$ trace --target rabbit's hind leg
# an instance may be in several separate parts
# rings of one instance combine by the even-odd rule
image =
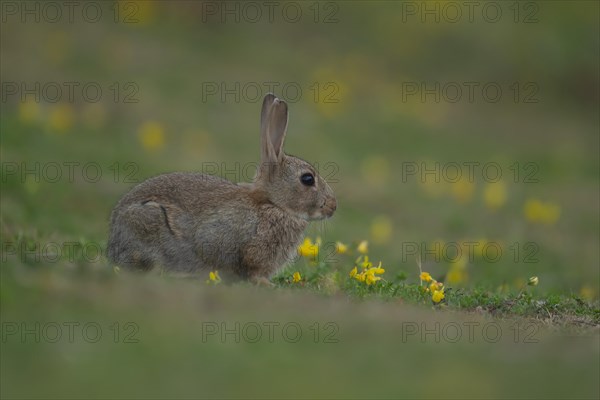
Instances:
[[[141,203],[131,204],[122,210],[113,219],[108,246],[108,258],[116,264],[139,270],[149,270],[159,264],[165,265],[163,246],[165,241],[170,241],[176,233],[166,208],[160,204],[153,201],[148,201]]]

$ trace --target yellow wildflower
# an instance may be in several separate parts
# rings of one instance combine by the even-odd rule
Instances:
[[[132,1],[134,2],[120,0],[118,5],[115,6],[121,8],[125,11],[122,18],[140,25],[147,25],[152,24],[155,20],[160,11],[155,3],[151,1]],[[133,5],[135,8],[135,12],[129,13],[128,12]]]
[[[371,274],[371,270],[367,270],[369,271],[366,271],[365,282],[368,285],[370,285],[376,282],[377,281],[381,280],[381,278],[376,276],[372,273]]]
[[[465,269],[455,267],[451,267],[448,272],[446,276],[446,279],[447,283],[452,284],[459,284],[465,282],[467,279],[467,273]]]
[[[296,283],[302,280],[301,274],[297,271],[293,274],[293,282]]]
[[[431,275],[427,272],[421,272],[420,276],[420,280],[427,282],[433,281]]]
[[[59,133],[64,133],[71,129],[74,123],[75,119],[75,113],[72,107],[68,104],[59,104],[52,108],[50,113],[49,120],[49,125],[52,131]]]
[[[374,274],[383,274],[385,271],[386,270],[382,268],[382,262],[380,261],[378,266],[376,267],[370,268],[370,271],[373,271]]]
[[[502,181],[491,183],[487,184],[483,193],[485,205],[491,210],[495,210],[501,207],[506,203],[507,193],[506,184]]]
[[[319,239],[313,244],[312,240],[308,237],[304,239],[304,240],[301,246],[298,247],[298,253],[304,257],[316,259],[318,255],[320,239]]]
[[[433,293],[436,291],[442,290],[443,288],[443,284],[440,282],[434,281],[430,284],[429,288],[432,293]]]
[[[347,253],[348,249],[348,246],[339,241],[337,242],[336,243],[336,252],[339,254],[343,254]]]
[[[593,288],[593,287],[588,284],[582,286],[579,293],[582,298],[586,300],[590,301],[594,300],[595,296],[595,292]]]
[[[219,275],[218,271],[214,270],[216,271],[210,271],[209,275],[209,279],[205,282],[208,284],[212,283],[216,284],[221,282],[221,279]]]
[[[390,219],[386,216],[379,216],[372,222],[370,230],[371,236],[374,242],[379,244],[383,244],[388,243],[391,237],[392,231],[392,223]]]
[[[364,271],[360,273],[359,273],[354,276],[355,278],[356,279],[361,282],[365,282],[366,277],[366,273]]]
[[[369,267],[363,271],[363,274],[365,274],[365,281],[367,285],[370,285],[382,279],[381,278],[375,275],[380,275],[384,273],[386,271],[380,266],[382,265],[381,261],[377,267]],[[368,264],[371,265],[371,263]]]
[[[149,151],[154,151],[159,149],[164,146],[164,131],[161,125],[154,121],[150,121],[143,124],[139,129],[138,136],[143,148]]]
[[[555,223],[558,219],[560,215],[560,206],[552,203],[544,203],[539,200],[535,199],[530,199],[525,202],[524,208],[524,213],[527,220],[531,222],[536,222],[548,224],[550,225]]]
[[[366,282],[367,285],[370,285],[382,279],[376,275],[384,274],[385,270],[382,266],[381,261],[377,267],[372,267],[372,264],[369,260],[368,256],[362,257],[364,256],[359,256],[356,261],[356,264],[361,265],[362,271],[358,274],[358,266],[354,265],[356,266],[350,271],[350,277],[354,278],[361,282]]]
[[[434,303],[438,303],[445,298],[445,296],[443,290],[437,290],[432,293],[432,300]]]
[[[459,284],[464,283],[468,279],[467,268],[467,257],[463,255],[464,256],[457,260],[450,263],[449,269],[446,276],[446,281],[450,284]]]
[[[369,257],[367,256],[365,256],[364,260],[361,264],[361,265],[363,269],[367,269],[371,267],[372,265],[373,264],[369,261]]]
[[[365,240],[360,242],[357,248],[358,252],[362,254],[367,254],[368,252],[368,241]]]
[[[539,282],[539,280],[537,276],[533,276],[529,278],[528,283],[529,286],[537,286]]]
[[[40,113],[40,108],[38,103],[34,101],[28,100],[19,104],[19,119],[23,122],[28,124],[34,122],[38,117]]]

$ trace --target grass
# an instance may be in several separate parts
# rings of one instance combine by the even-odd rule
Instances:
[[[570,320],[550,323],[532,296],[520,296],[512,307],[506,305],[511,297],[500,298],[479,291],[448,296],[448,306],[433,306],[424,302],[414,285],[397,285],[396,293],[383,284],[363,296],[354,288],[327,294],[316,283],[308,290],[279,283],[275,288],[260,288],[244,283],[229,285],[206,285],[204,281],[114,272],[107,268],[63,268],[58,265],[40,270],[3,267],[1,291],[3,332],[2,393],[4,398],[152,397],[269,398],[330,397],[368,398],[433,396],[464,397],[466,384],[472,397],[549,397],[592,398],[598,396],[597,333],[574,319],[597,321],[598,312],[564,299],[549,299],[544,309]],[[54,325],[60,325],[62,337],[55,342]],[[66,327],[68,322],[75,323],[71,342]],[[31,386],[29,376],[37,376]]]
[[[587,300],[576,294],[553,294],[547,295],[537,292],[535,287],[524,285],[517,291],[508,291],[504,288],[491,289],[483,286],[467,287],[461,284],[455,286],[446,284],[444,288],[445,298],[439,303],[434,303],[425,283],[419,282],[417,266],[411,280],[404,271],[388,278],[389,273],[380,280],[371,285],[353,279],[348,275],[352,267],[362,263],[353,260],[353,256],[339,253],[334,259],[327,255],[328,263],[311,254],[304,257],[299,256],[295,263],[280,272],[272,280],[275,287],[282,290],[303,291],[334,298],[341,296],[357,300],[374,300],[386,302],[401,302],[411,305],[458,312],[483,314],[499,319],[527,319],[560,331],[569,332],[596,332],[600,323],[600,302]],[[72,271],[65,276],[70,279],[73,271],[84,273],[90,270],[114,280],[120,269],[114,271],[105,257],[102,244],[84,240],[54,240],[21,234],[8,239],[5,235],[4,249],[5,265],[20,269],[41,272],[49,267],[65,272]],[[206,272],[202,276],[193,278],[198,286],[206,283],[231,285],[233,282],[209,282]],[[297,271],[301,278],[296,283],[292,275]],[[15,272],[3,270],[4,274],[11,275]]]
[[[418,17],[401,24],[401,3],[338,2],[337,23],[221,23],[214,19],[202,23],[202,3],[140,2],[140,24],[116,24],[108,18],[96,23],[21,23],[11,15],[1,26],[1,79],[3,83],[98,83],[105,94],[98,103],[86,102],[76,90],[76,100],[53,102],[4,93],[0,122],[1,196],[0,306],[2,325],[0,396],[4,398],[193,398],[416,398],[554,398],[598,398],[600,239],[598,132],[598,2],[539,2],[538,23],[515,23],[507,2],[500,22],[421,23]],[[137,182],[168,171],[207,171],[237,181],[247,181],[250,174],[239,169],[258,161],[258,124],[260,101],[206,95],[203,84],[279,84],[275,92],[282,97],[285,82],[301,86],[304,95],[290,103],[290,123],[285,150],[319,165],[337,195],[339,208],[331,221],[311,225],[305,235],[324,239],[317,262],[301,256],[277,275],[271,288],[228,282],[206,284],[207,276],[183,279],[157,274],[116,273],[104,256],[111,208]],[[422,101],[419,95],[403,99],[404,83],[495,82],[505,91],[499,103],[486,102],[478,91],[474,102]],[[406,168],[478,163],[473,182],[432,181]],[[361,240],[369,240],[369,258],[386,270],[372,286],[351,277]],[[269,342],[265,323],[298,323],[304,334],[296,344],[280,332]],[[445,285],[443,299],[436,304],[419,280],[420,267]],[[257,342],[222,334],[222,325],[265,329]],[[525,84],[535,83],[537,104],[514,100],[514,83],[526,94]],[[502,185],[490,186],[482,166],[493,162],[501,168]],[[495,243],[503,252],[498,261],[482,255],[483,243]],[[102,329],[101,339],[93,343],[81,331],[86,322]],[[337,103],[324,103],[327,83],[338,89]],[[477,243],[475,257],[455,258],[471,242]],[[136,103],[124,103],[130,81],[137,86]],[[348,254],[334,252],[337,240],[348,245]],[[55,322],[61,327],[61,339],[51,342]],[[71,342],[67,324],[80,323]],[[537,287],[526,285],[531,277],[538,277]],[[118,102],[113,98],[115,83],[120,87]],[[54,165],[61,175],[52,180]]]

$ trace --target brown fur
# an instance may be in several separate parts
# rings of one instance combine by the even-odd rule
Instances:
[[[296,157],[285,155],[283,148],[288,119],[287,104],[269,93],[264,99],[261,114],[261,149],[262,163],[255,181],[251,184],[234,184],[218,177],[194,173],[176,173],[161,175],[147,180],[136,186],[119,201],[112,212],[108,251],[109,259],[116,264],[144,270],[149,270],[158,265],[170,271],[191,273],[206,269],[230,272],[242,278],[260,282],[269,277],[291,259],[302,239],[303,233],[310,220],[327,218],[333,215],[337,205],[333,191],[308,163]],[[306,173],[313,173],[315,180],[314,186],[303,185],[299,178]]]

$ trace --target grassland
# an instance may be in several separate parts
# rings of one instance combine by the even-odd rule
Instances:
[[[310,17],[294,24],[284,20],[234,23],[206,16],[200,2],[138,2],[138,23],[114,23],[109,6],[100,22],[55,23],[9,20],[1,25],[1,232],[0,307],[2,323],[1,398],[17,398],[598,398],[600,305],[599,202],[599,30],[597,2],[537,2],[537,23],[524,23],[505,2],[501,21],[421,22],[419,17],[404,21],[401,2],[337,2],[336,22],[314,24],[309,3],[299,3]],[[317,260],[301,256],[277,275],[272,288],[232,282],[206,283],[207,275],[186,279],[155,273],[144,275],[114,270],[104,256],[110,212],[117,199],[134,184],[159,173],[181,170],[209,172],[236,181],[249,181],[259,156],[258,127],[260,100],[253,88],[266,92],[273,83],[275,92],[290,103],[290,125],[285,149],[316,164],[335,190],[340,205],[333,219],[311,225],[306,236],[323,240]],[[358,243],[368,240],[370,261],[386,269],[371,286],[350,276],[355,265],[360,269]],[[444,299],[436,304],[420,282],[419,268],[445,284]],[[478,90],[489,83],[501,88],[503,96],[495,103]],[[104,93],[95,103],[79,89],[90,82]],[[58,102],[50,101],[53,84],[64,89]],[[72,102],[67,97],[66,82],[78,82]],[[464,91],[458,102],[448,101],[456,86]],[[478,85],[471,102],[466,94],[469,81]],[[452,168],[458,164],[463,177],[453,180]],[[22,90],[36,86],[49,88],[24,95]],[[421,84],[437,93],[422,98]],[[503,253],[481,253],[485,244]],[[349,247],[344,254],[336,251],[338,241]],[[464,256],[471,243],[474,257]],[[498,169],[503,177],[490,179]]]

